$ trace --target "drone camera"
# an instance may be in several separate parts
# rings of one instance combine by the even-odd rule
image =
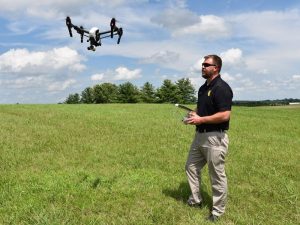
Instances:
[[[93,46],[87,47],[87,50],[90,50],[95,51],[96,49],[96,47],[92,45]]]

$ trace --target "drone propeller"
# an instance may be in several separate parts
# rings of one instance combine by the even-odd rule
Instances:
[[[114,18],[112,18],[110,23],[111,31],[111,38],[113,38],[114,33],[113,32],[115,31],[116,25],[116,19]]]

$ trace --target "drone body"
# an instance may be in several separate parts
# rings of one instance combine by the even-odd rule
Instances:
[[[79,35],[80,33],[81,39],[81,43],[83,43],[83,36],[88,37],[87,43],[88,41],[90,44],[90,46],[86,48],[89,50],[95,51],[97,46],[101,46],[101,39],[109,37],[113,38],[115,34],[119,36],[118,37],[117,44],[119,44],[122,36],[123,34],[123,29],[116,26],[116,22],[115,18],[112,18],[110,25],[111,28],[110,31],[100,32],[98,27],[92,27],[89,31],[85,30],[82,26],[78,27],[78,26],[72,24],[71,19],[70,17],[66,17],[66,25],[68,28],[69,34],[71,38],[73,36],[72,32],[72,28],[76,30]],[[111,33],[108,36],[107,34]],[[107,36],[103,36],[103,35],[105,35]]]

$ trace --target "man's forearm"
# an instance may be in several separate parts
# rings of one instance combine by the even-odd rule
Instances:
[[[228,121],[230,118],[230,111],[226,111],[222,112],[219,112],[213,115],[209,116],[201,117],[202,119],[202,123],[212,124],[216,124]]]
[[[197,125],[204,124],[202,123],[209,124],[216,124],[225,122],[229,120],[230,119],[230,115],[231,111],[225,111],[223,112],[219,112],[214,114],[210,116],[207,116],[201,117],[197,115],[193,115],[189,118],[187,122],[188,124]]]

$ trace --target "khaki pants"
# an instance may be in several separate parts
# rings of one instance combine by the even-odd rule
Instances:
[[[185,170],[187,175],[190,188],[192,193],[189,200],[193,203],[198,203],[202,201],[202,198],[200,194],[201,178],[201,170],[207,163],[208,167],[209,175],[212,186],[212,197],[213,201],[212,214],[218,216],[222,215],[225,211],[225,207],[227,195],[227,180],[225,172],[225,155],[227,154],[229,141],[228,136],[225,132],[212,132],[202,133],[196,132],[194,139],[190,148]]]

